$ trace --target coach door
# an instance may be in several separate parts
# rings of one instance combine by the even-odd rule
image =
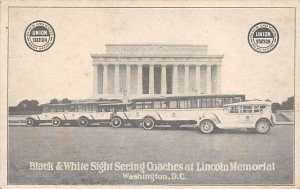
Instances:
[[[221,119],[222,125],[222,127],[227,128],[232,128],[237,127],[237,126],[239,123],[239,119],[241,110],[241,106],[237,105],[238,106],[228,106],[228,108],[225,114],[224,118]]]
[[[255,118],[253,112],[253,105],[244,105],[242,106],[241,107],[241,112],[239,117],[240,127],[244,127],[248,128],[250,126],[248,125],[253,125],[253,124],[255,120]]]

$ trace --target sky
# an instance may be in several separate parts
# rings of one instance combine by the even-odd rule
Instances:
[[[262,8],[199,8],[188,9],[172,8],[165,9],[159,8],[75,8],[16,8],[10,8],[9,15],[9,48],[8,71],[8,105],[17,105],[22,99],[35,99],[42,103],[46,103],[53,98],[83,99],[92,97],[93,79],[93,71],[91,55],[97,53],[101,54],[105,53],[105,44],[181,44],[208,45],[208,54],[224,54],[222,65],[222,93],[245,94],[247,99],[270,99],[275,102],[281,102],[294,93],[294,9],[288,8],[278,8],[274,9]],[[35,52],[27,47],[24,40],[24,33],[27,26],[35,20],[43,20],[49,23],[55,30],[56,38],[53,46],[45,52]],[[248,44],[247,36],[251,27],[257,23],[265,21],[275,26],[279,34],[279,42],[276,48],[268,53],[257,53]]]

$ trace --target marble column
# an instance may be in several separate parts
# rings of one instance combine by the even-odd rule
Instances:
[[[137,72],[137,94],[139,95],[143,94],[143,85],[141,84],[143,84],[142,80],[143,82],[142,73],[142,66],[143,65],[139,64],[136,66],[138,67]]]
[[[98,65],[93,65],[93,78],[94,82],[93,89],[93,93],[94,95],[98,95],[98,86],[99,88],[98,83]]]
[[[196,84],[197,94],[200,94],[201,92],[201,77],[200,73],[201,75],[200,65],[196,65]]]
[[[221,65],[217,65],[216,67],[217,71],[216,74],[218,75],[216,76],[217,78],[216,93],[221,94],[222,90],[221,92]]]
[[[167,74],[166,69],[166,65],[162,65],[161,68],[161,94],[167,94],[167,83],[166,76]]]
[[[103,68],[103,92],[104,96],[106,94],[108,94],[108,78],[109,80],[108,75],[108,65],[105,65],[104,63]]]
[[[114,94],[120,94],[120,67],[117,63],[115,66],[114,64],[115,71],[114,86]]]
[[[178,65],[173,65],[173,78],[172,85],[173,83],[172,90],[172,94],[178,94]]]
[[[185,70],[184,79],[184,92],[185,94],[189,94],[190,93],[189,78],[189,65],[185,65],[185,69],[183,70]]]
[[[207,65],[207,89],[206,93],[211,94],[212,85],[211,78],[212,80],[211,75],[211,65]]]
[[[126,84],[127,96],[131,95],[130,94],[131,84],[130,85],[131,75],[131,66],[132,65],[128,64],[126,66]]]
[[[154,65],[149,65],[149,94],[154,94]]]

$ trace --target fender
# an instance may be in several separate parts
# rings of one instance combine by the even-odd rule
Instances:
[[[40,119],[37,114],[35,115],[31,115],[26,117],[26,119],[29,118],[31,118],[37,121],[41,120]]]
[[[210,120],[216,125],[221,124],[220,120],[219,119],[216,114],[212,113],[206,113],[201,115],[200,115],[198,120],[197,122],[197,126],[199,126],[202,121],[205,120]]]
[[[155,120],[161,120],[161,118],[159,114],[157,113],[159,112],[153,111],[140,111],[139,114],[140,119],[142,120],[146,118],[146,117],[150,117],[154,119]]]
[[[270,119],[266,117],[262,117],[258,118],[255,122],[255,127],[256,125],[259,120],[267,120],[273,128],[274,124],[271,117],[271,119]]]
[[[92,120],[90,118],[85,115],[83,115],[78,118],[79,119],[84,118],[88,120]]]
[[[155,122],[157,119],[155,117],[147,115],[148,116],[144,116],[143,120],[140,121],[142,121],[147,118],[150,118],[154,120]]]

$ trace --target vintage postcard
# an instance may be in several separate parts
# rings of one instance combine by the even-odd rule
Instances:
[[[82,187],[166,187],[170,186],[187,187],[259,187],[299,188],[299,155],[299,130],[297,123],[299,107],[296,103],[299,84],[299,57],[297,39],[299,35],[298,22],[299,1],[152,1],[62,1],[34,1],[1,1],[1,157],[1,188],[40,187],[56,188],[59,184],[71,188],[75,185]]]

